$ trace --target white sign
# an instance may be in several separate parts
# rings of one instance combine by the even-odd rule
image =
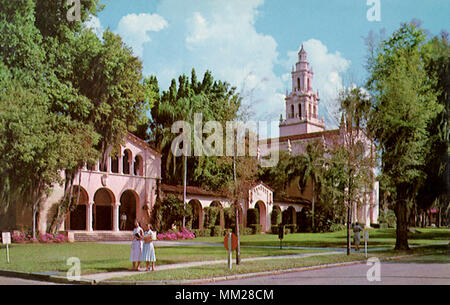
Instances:
[[[11,244],[11,236],[10,232],[2,232],[2,243],[5,244]]]

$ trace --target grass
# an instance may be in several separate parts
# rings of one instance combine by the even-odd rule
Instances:
[[[285,235],[283,242],[283,246],[298,247],[314,247],[345,248],[347,243],[347,231],[341,231],[326,233],[303,233],[289,234]],[[409,246],[426,245],[441,242],[450,242],[450,229],[442,228],[417,228],[415,233],[409,233]],[[395,229],[369,229],[369,237],[368,248],[389,247],[395,247],[396,234]],[[247,235],[241,236],[241,245],[277,246],[279,246],[280,242],[277,235],[271,234],[262,234],[260,235]],[[223,243],[223,237],[201,237],[191,241],[200,242]],[[361,244],[364,245],[364,242],[361,235]]]
[[[100,273],[127,270],[132,266],[129,261],[130,245],[118,244],[88,243],[74,243],[70,244],[13,244],[10,248],[10,263],[8,264],[6,260],[6,248],[0,248],[0,270],[10,270],[28,272],[42,272],[65,273],[71,267],[66,264],[68,258],[73,257],[79,258],[81,263],[81,270],[82,274]],[[226,250],[220,246],[201,246],[193,245],[191,246],[176,246],[156,247],[156,253],[159,265],[198,261],[209,261],[226,259]],[[242,258],[269,256],[287,255],[314,252],[316,250],[281,250],[278,248],[265,248],[251,247],[242,252]]]
[[[0,270],[9,270],[27,272],[45,272],[65,274],[70,268],[66,263],[69,257],[79,257],[81,264],[81,271],[83,275],[88,274],[128,270],[131,266],[129,261],[130,245],[118,244],[90,243],[74,243],[70,244],[11,244],[10,249],[11,263],[6,262],[6,246],[0,246]],[[223,237],[194,238],[193,242],[219,243],[221,245],[206,245],[156,246],[157,265],[171,264],[184,262],[221,260],[226,259],[226,253],[223,245]],[[322,256],[294,259],[290,258],[249,262],[233,268],[233,272],[245,273],[250,272],[290,268],[304,264],[320,264],[324,262],[331,263],[336,260],[360,259],[361,254],[353,254],[349,256],[343,255]],[[241,247],[241,258],[286,255],[321,251],[320,250],[284,249],[280,250],[278,236],[270,234],[241,236],[241,244],[249,246],[271,246],[275,248],[249,247]],[[302,233],[286,235],[283,243],[283,247],[315,247],[346,248],[346,231],[330,233]],[[177,278],[202,278],[211,274],[215,276],[228,275],[221,264],[193,268],[156,272],[147,279],[154,280]],[[414,233],[410,233],[409,244],[422,246],[450,241],[450,229],[420,229]],[[371,229],[368,247],[385,247],[392,248],[395,244],[395,229]],[[424,260],[431,262],[436,261],[442,261],[443,253],[421,253],[427,256]],[[371,255],[379,256],[386,252],[375,252]],[[419,249],[414,249],[412,253],[418,253]],[[397,253],[391,251],[389,255]]]

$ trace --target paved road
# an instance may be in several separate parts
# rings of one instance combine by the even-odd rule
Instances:
[[[407,263],[381,263],[380,268],[380,281],[370,281],[366,278],[368,273],[374,279],[376,275],[374,265],[361,264],[312,270],[286,273],[282,274],[242,279],[229,280],[212,283],[210,284],[229,285],[333,285],[430,285],[450,285],[450,264],[429,264]]]
[[[5,277],[0,276],[0,285],[57,285],[54,283],[46,282],[30,280],[20,279],[19,278]]]

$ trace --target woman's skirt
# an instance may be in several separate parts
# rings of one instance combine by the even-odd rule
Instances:
[[[153,242],[149,242],[151,243],[144,243],[142,251],[141,261],[148,261],[155,262],[156,260],[155,251],[154,247]]]
[[[137,240],[133,240],[132,243],[130,257],[130,261],[133,262],[139,262],[141,259],[143,245],[142,247],[142,241]]]

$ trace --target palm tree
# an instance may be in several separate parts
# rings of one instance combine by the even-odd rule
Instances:
[[[314,219],[315,201],[322,189],[322,185],[324,177],[324,169],[325,165],[324,156],[325,151],[323,141],[317,140],[307,144],[305,154],[292,157],[287,168],[288,174],[288,181],[291,182],[298,177],[299,179],[299,186],[303,193],[309,180],[311,181],[312,187],[312,229],[315,230],[315,223]]]

